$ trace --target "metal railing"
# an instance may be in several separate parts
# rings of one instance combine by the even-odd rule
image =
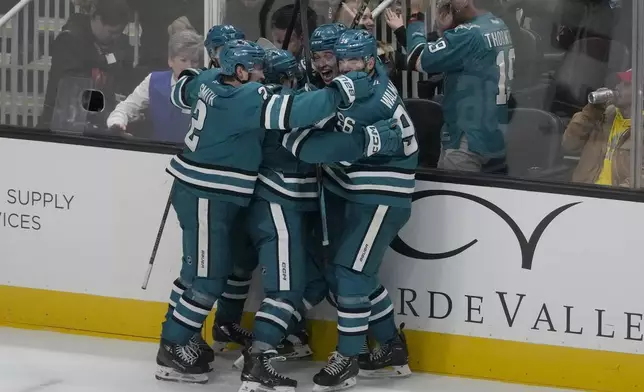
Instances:
[[[35,127],[43,107],[51,62],[51,45],[72,12],[79,12],[78,8],[73,5],[71,0],[22,0],[0,19],[0,124],[29,127]],[[129,37],[135,53],[135,65],[138,61],[140,29],[138,23],[138,16],[135,14],[135,22],[128,25],[125,32]]]

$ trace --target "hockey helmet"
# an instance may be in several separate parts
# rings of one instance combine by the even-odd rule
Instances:
[[[242,31],[231,25],[214,25],[209,31],[204,42],[204,45],[210,57],[214,58],[216,54],[216,50],[227,42],[234,39],[245,39],[245,35]]]
[[[346,30],[346,27],[342,24],[336,23],[322,25],[315,29],[310,40],[310,48],[312,52],[320,52],[334,49],[334,46],[342,32]]]
[[[268,83],[280,84],[283,76],[289,79],[295,78],[299,76],[299,64],[291,52],[286,50],[278,49],[268,49],[265,54],[264,71],[265,78]]]
[[[242,66],[249,72],[258,69],[262,69],[264,65],[265,51],[257,43],[249,41],[236,39],[226,42],[220,54],[221,75],[233,76],[238,65]]]
[[[378,46],[375,37],[367,31],[362,29],[346,29],[340,36],[334,48],[335,57],[339,60],[357,58],[362,58],[366,60],[371,57],[377,57]]]

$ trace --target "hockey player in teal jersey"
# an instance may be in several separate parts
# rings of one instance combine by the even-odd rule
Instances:
[[[234,252],[235,266],[231,275],[228,279],[224,292],[219,299],[212,334],[215,341],[215,348],[219,351],[231,342],[243,345],[253,336],[240,325],[245,301],[248,296],[251,282],[251,274],[257,264],[257,258],[250,245],[250,240],[245,236],[234,236],[231,246]],[[195,70],[190,68],[181,75],[189,77],[181,78],[173,90],[172,99],[173,104],[181,109],[190,110],[192,105],[197,101],[199,90],[195,89],[189,91],[185,98],[181,99],[181,94],[186,92],[185,83],[198,75],[199,80],[192,83],[198,85],[218,78],[219,72],[219,55],[224,44],[232,39],[244,39],[244,33],[232,25],[215,25],[210,29],[204,42],[204,46],[210,56],[210,69]],[[167,318],[171,317],[175,307],[186,288],[191,278],[181,276],[174,281],[169,303]],[[204,362],[213,362],[216,353],[202,338],[201,333],[197,333],[191,341],[197,350],[202,351],[202,358]],[[236,223],[241,229],[233,231],[243,230],[245,222],[241,216]],[[191,268],[182,269],[182,272],[191,271]]]
[[[214,358],[215,351],[220,352],[228,348],[231,342],[243,347],[252,339],[252,333],[241,326],[241,321],[246,300],[249,294],[253,272],[257,266],[257,255],[252,246],[245,230],[246,220],[245,214],[241,214],[235,223],[240,228],[234,232],[241,233],[233,237],[232,249],[234,262],[233,273],[229,276],[225,289],[218,301],[212,333],[214,343],[211,349],[198,333],[192,341],[200,342],[199,347],[203,352],[204,360],[211,362]],[[203,81],[215,80],[220,71],[219,55],[224,44],[230,40],[244,38],[244,33],[231,25],[215,25],[209,30],[204,45],[210,57],[210,70],[187,70],[183,75],[194,76]],[[310,355],[306,337],[301,332],[288,337],[280,347],[279,354],[285,356],[298,358]],[[197,100],[198,90],[194,89],[188,92],[192,94],[186,98],[187,105],[181,107],[180,93],[186,89],[181,86],[189,79],[185,78],[181,82],[173,96],[173,102],[181,108],[189,110],[188,106]],[[175,305],[187,285],[184,279],[178,278],[174,283],[174,287],[171,295],[168,318],[172,314]]]
[[[192,105],[193,121],[186,137],[186,146],[183,152],[173,157],[166,170],[175,178],[172,201],[183,231],[183,262],[181,275],[189,281],[169,319],[164,322],[157,360],[159,367],[157,378],[166,380],[196,382],[207,382],[208,365],[200,360],[200,352],[189,342],[200,330],[215,301],[221,294],[233,267],[230,248],[232,233],[237,216],[249,203],[253,194],[262,156],[261,146],[267,129],[283,130],[313,123],[333,113],[339,105],[346,105],[370,95],[373,91],[366,75],[359,73],[336,78],[330,88],[297,95],[271,95],[265,87],[256,82],[263,79],[264,50],[254,43],[242,40],[234,40],[226,43],[220,55],[221,69],[217,80],[182,81],[182,92],[175,99],[187,106],[186,98],[196,89],[198,98]],[[316,111],[307,110],[314,106]]]
[[[209,30],[204,43],[206,50],[210,58],[210,68],[219,68],[220,66],[219,57],[221,50],[226,42],[236,39],[245,39],[245,33],[231,25],[215,25]]]
[[[322,283],[313,276],[309,279],[307,268],[316,266],[307,265],[307,247],[313,224],[317,223],[317,183],[315,166],[300,161],[287,151],[281,148],[280,133],[272,132],[266,135],[262,148],[263,158],[253,199],[249,205],[247,229],[258,253],[262,270],[262,280],[266,297],[255,316],[254,337],[252,347],[244,351],[244,363],[240,392],[275,389],[285,392],[297,386],[297,382],[278,374],[272,367],[271,362],[278,354],[276,348],[291,328],[300,326],[306,310],[303,299],[307,286]],[[266,52],[265,73],[268,82],[273,82],[280,87],[270,86],[271,91],[281,87],[280,94],[291,93],[297,82],[297,62],[289,51],[274,49]],[[388,121],[383,121],[384,129],[379,138],[393,137],[396,143],[378,143],[377,148],[383,145],[398,147],[402,139]],[[373,137],[365,132],[356,131],[355,135],[343,134],[346,139]],[[323,300],[323,296],[316,298],[308,298],[308,303],[312,305]],[[379,130],[383,125],[377,123],[374,129]]]
[[[329,83],[339,74],[337,61],[333,50],[335,43],[342,32],[347,29],[344,25],[337,23],[332,23],[319,26],[312,32],[310,43],[310,49],[312,53],[312,64],[315,70],[325,85]]]
[[[227,349],[229,343],[234,343],[244,347],[252,338],[252,334],[240,325],[246,300],[249,294],[253,272],[257,266],[257,255],[254,251],[250,242],[250,238],[245,234],[246,214],[241,214],[238,218],[236,224],[239,229],[234,231],[241,233],[233,237],[231,245],[234,263],[233,272],[229,277],[224,291],[218,301],[215,316],[215,322],[212,328],[212,334],[214,342],[213,346],[214,350],[219,352]],[[244,39],[246,34],[231,25],[215,25],[209,31],[204,44],[211,60],[210,68],[220,68],[219,56],[224,44],[233,39]]]
[[[409,376],[407,349],[403,334],[396,329],[392,302],[386,290],[379,282],[378,271],[386,250],[399,231],[409,219],[414,188],[418,146],[413,125],[395,88],[388,78],[386,70],[377,61],[377,44],[375,38],[363,30],[348,30],[342,33],[335,46],[335,53],[341,72],[365,70],[370,74],[375,91],[373,96],[337,111],[334,127],[337,133],[352,133],[364,126],[385,119],[393,119],[402,130],[403,141],[394,153],[348,158],[343,162],[324,166],[324,186],[326,190],[332,253],[332,265],[328,273],[328,280],[335,295],[338,314],[338,328],[339,338],[337,350],[328,363],[314,378],[316,391],[330,391],[342,389],[355,385],[358,373],[368,377],[395,376]],[[320,136],[326,132],[316,131],[306,135],[294,133],[282,144],[300,159],[311,163],[330,162],[318,152],[326,149],[319,147]],[[380,345],[360,367],[358,361],[368,330]]]
[[[508,103],[514,71],[513,67],[515,55],[509,30],[503,21],[492,14],[477,8],[475,0],[440,0],[438,4],[439,12],[439,30],[443,30],[441,39],[427,43],[423,21],[410,23],[407,28],[408,68],[428,73],[445,73],[444,99],[442,103],[445,122],[442,134],[442,152],[438,167],[450,170],[480,171],[493,160],[502,162],[505,156],[504,128],[508,122]]]

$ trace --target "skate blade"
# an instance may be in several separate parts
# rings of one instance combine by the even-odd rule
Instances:
[[[239,392],[295,392],[295,388],[291,387],[286,387],[286,386],[271,388],[263,387],[260,383],[254,382],[244,381],[238,391]]]
[[[294,349],[293,353],[291,353],[285,356],[287,360],[297,360],[313,356],[313,352],[309,346],[310,345],[298,345],[300,346],[295,346]]]
[[[240,371],[243,371],[244,363],[244,356],[242,355],[240,355],[238,359],[234,361],[233,365],[233,369],[234,368]]]
[[[243,347],[233,342],[219,342],[215,341],[212,346],[211,346],[215,353],[223,353],[232,352],[240,350]]]
[[[209,381],[207,374],[191,374],[181,373],[172,368],[168,367],[159,366],[155,374],[155,378],[158,380],[182,383],[205,384]]]
[[[368,370],[360,369],[359,376],[363,378],[400,378],[409,377],[412,373],[408,365],[401,366],[392,366],[381,369],[375,370]]]
[[[313,388],[313,392],[325,392],[340,391],[348,389],[354,387],[357,383],[356,379],[357,378],[353,377],[346,380],[339,385],[331,386],[324,386],[315,384]]]

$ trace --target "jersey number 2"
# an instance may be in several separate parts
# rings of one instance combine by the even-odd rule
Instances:
[[[207,112],[207,108],[204,102],[198,99],[195,109],[193,110],[190,128],[184,140],[186,145],[191,151],[195,151],[199,142],[200,137],[200,133],[203,128],[206,117]]]
[[[503,105],[507,104],[510,89],[508,87],[508,82],[512,81],[514,77],[514,71],[515,51],[512,47],[508,52],[507,59],[504,51],[500,51],[497,56],[496,63],[499,68],[500,75],[499,76],[498,93],[496,101],[497,105]]]

